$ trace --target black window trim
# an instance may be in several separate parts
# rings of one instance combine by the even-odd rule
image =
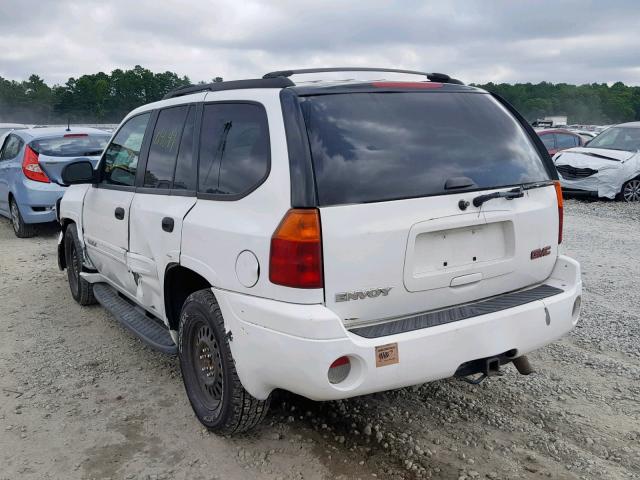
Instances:
[[[155,116],[153,119],[153,128],[150,133],[151,138],[155,129],[160,112],[167,109],[186,106],[187,108],[194,106],[196,115],[194,127],[192,161],[195,172],[196,189],[197,187],[197,171],[199,151],[198,135],[200,124],[200,119],[202,112],[202,102],[190,102],[171,105],[154,110]],[[150,139],[144,160],[144,165],[139,166],[143,173],[140,175],[136,174],[136,179],[134,193],[172,196],[196,197],[196,190],[172,189],[161,189],[150,187],[144,187],[144,175],[147,165],[151,141]],[[181,139],[186,125],[186,118],[182,128]],[[174,178],[176,166],[174,164]],[[148,132],[145,131],[145,138]],[[198,152],[194,151],[198,148]]]
[[[105,148],[98,164],[98,182],[91,185],[94,188],[99,188],[122,191],[135,192],[139,178],[142,164],[146,166],[146,158],[150,145],[150,126],[155,127],[155,123],[157,119],[157,110],[146,110],[130,117],[125,120],[113,134],[109,142]],[[135,118],[145,114],[150,114],[149,120],[146,127],[140,151],[136,173],[136,177],[133,186],[108,184],[102,183],[102,179],[105,166],[104,158],[107,150],[117,135],[125,125]],[[144,176],[144,169],[142,171]]]
[[[204,200],[236,201],[248,196],[261,186],[267,179],[271,172],[271,141],[269,123],[269,118],[267,110],[263,103],[257,101],[243,100],[221,100],[217,101],[202,102],[202,108],[200,118],[200,122],[196,122],[198,143],[197,144],[197,154],[198,158],[196,171],[196,198]],[[200,192],[199,178],[200,154],[201,140],[202,134],[201,130],[204,107],[208,105],[215,105],[218,104],[229,104],[233,105],[244,104],[255,105],[261,108],[264,113],[264,117],[266,122],[268,146],[267,167],[265,174],[253,187],[245,192],[238,194],[219,194]]]

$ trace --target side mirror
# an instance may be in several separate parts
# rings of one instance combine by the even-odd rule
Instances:
[[[94,183],[96,177],[93,165],[90,161],[84,160],[70,163],[63,168],[61,175],[62,182],[66,185],[81,184]]]

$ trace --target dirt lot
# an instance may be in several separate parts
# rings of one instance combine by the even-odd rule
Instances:
[[[640,207],[610,202],[585,203],[571,200],[567,203],[564,251],[582,262],[585,292],[582,320],[571,335],[529,357],[539,372],[524,378],[511,368],[475,387],[454,379],[340,402],[314,403],[286,393],[277,394],[264,426],[243,437],[219,438],[203,430],[192,413],[183,390],[176,359],[151,351],[123,330],[101,307],[80,308],[70,297],[65,274],[56,270],[55,229],[48,229],[35,239],[17,240],[7,220],[0,221],[0,479],[73,479],[78,478],[179,479],[452,478],[457,479],[556,478],[623,479],[640,477]]]

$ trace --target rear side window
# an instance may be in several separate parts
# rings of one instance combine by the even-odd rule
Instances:
[[[546,149],[554,149],[555,147],[555,141],[554,134],[543,134],[545,135],[540,135],[540,137]]]
[[[60,136],[35,140],[30,145],[37,153],[48,156],[59,157],[97,156],[101,155],[109,139],[108,133],[103,135],[97,134],[77,134],[71,133]]]
[[[150,146],[144,178],[144,187],[167,189],[172,188],[174,172],[188,106],[181,106],[161,110],[155,126]]]
[[[139,156],[146,128],[150,117],[150,113],[144,113],[128,120],[120,129],[105,151],[102,183],[111,185],[134,186]]]
[[[0,160],[9,160],[14,158],[18,155],[24,144],[21,138],[14,135],[9,135],[5,140],[4,144],[0,153]]]
[[[221,104],[205,105],[202,123],[199,168],[199,189],[200,193],[216,194],[222,196],[242,195],[248,193],[259,185],[267,175],[270,163],[270,149],[266,113],[263,107],[255,104]]]
[[[175,172],[173,185],[172,189],[195,191],[195,174],[193,150],[196,112],[195,107],[191,106],[188,113],[181,140]]]
[[[564,134],[556,134],[556,138],[557,148],[562,149],[570,148],[578,146],[578,142],[577,138],[572,135]]]
[[[395,93],[361,93],[312,96],[303,98],[301,103],[309,138],[320,206],[371,202],[451,193],[459,190],[445,190],[445,182],[456,177],[467,177],[473,181],[472,189],[485,189],[548,180],[549,176],[536,149],[518,122],[488,94],[433,92],[399,92]]]

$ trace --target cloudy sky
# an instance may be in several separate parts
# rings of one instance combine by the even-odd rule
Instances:
[[[71,76],[142,65],[154,71],[173,71],[197,81],[221,76],[227,79],[255,77],[271,70],[320,66],[378,66],[416,69],[448,73],[468,82],[554,82],[581,83],[621,81],[640,86],[640,1],[618,1],[447,1],[381,1],[317,0],[313,1],[187,0],[0,0],[0,77],[21,80],[36,72],[50,84],[63,83]]]

